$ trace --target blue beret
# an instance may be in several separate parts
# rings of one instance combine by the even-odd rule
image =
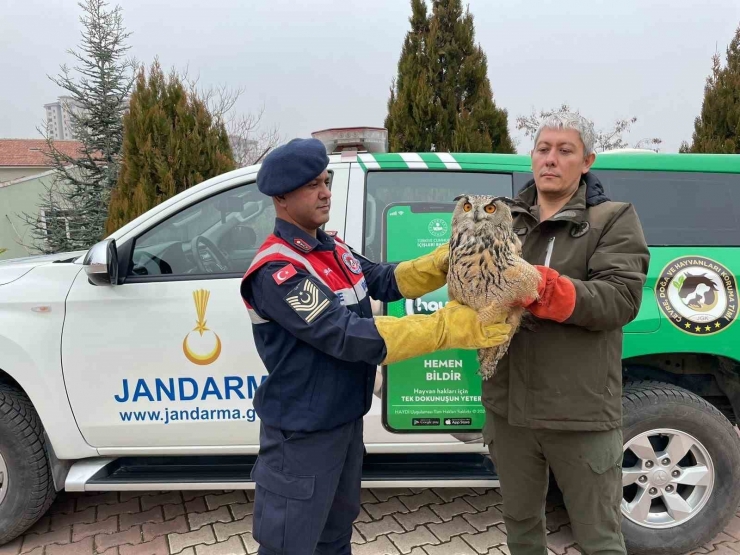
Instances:
[[[328,167],[329,159],[325,147],[321,141],[313,138],[309,139],[295,139],[273,150],[265,157],[257,176],[257,184],[259,191],[268,196],[274,196],[288,193],[310,182],[320,175]]]

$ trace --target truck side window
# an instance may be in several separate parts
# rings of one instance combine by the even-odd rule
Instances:
[[[366,197],[364,216],[364,254],[371,260],[380,261],[382,252],[381,237],[382,216],[385,209],[390,203],[417,202],[436,202],[451,203],[459,194],[481,194],[497,196],[512,196],[512,175],[503,173],[488,173],[445,171],[370,171],[367,176]]]
[[[650,246],[740,246],[740,176],[733,174],[689,172],[632,171],[612,170],[593,170],[604,186],[606,195],[612,200],[633,203]]]
[[[243,275],[264,240],[274,229],[275,210],[271,199],[259,192],[255,184],[251,183],[222,192],[202,200],[159,223],[136,239],[129,268],[127,281],[146,281],[149,276],[180,276],[184,279],[207,276],[218,277],[233,277]]]

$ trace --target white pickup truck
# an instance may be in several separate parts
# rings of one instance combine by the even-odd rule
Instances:
[[[192,187],[142,215],[87,251],[0,262],[0,545],[22,533],[46,511],[58,491],[226,489],[253,488],[249,475],[258,450],[259,422],[251,402],[266,372],[254,346],[250,321],[239,294],[240,280],[264,238],[272,231],[275,215],[271,200],[260,193],[255,184],[257,165],[224,174]],[[330,156],[332,207],[327,230],[337,230],[347,243],[374,260],[382,257],[380,214],[388,204],[409,201],[448,202],[460,193],[484,191],[512,196],[530,175],[527,156],[345,153]],[[374,405],[366,417],[364,487],[498,486],[497,477],[479,433],[393,433],[382,419],[382,374],[379,368]],[[641,540],[646,535],[683,530],[689,518],[700,517],[703,522],[725,522],[735,509],[724,507],[722,514],[705,515],[714,490],[697,486],[695,499],[687,498],[687,514],[672,515],[663,508],[648,507],[642,518],[630,518],[629,544],[647,549],[655,542]],[[692,532],[683,544],[661,553],[683,553],[706,539]],[[737,486],[726,484],[733,492],[730,497],[737,505]]]

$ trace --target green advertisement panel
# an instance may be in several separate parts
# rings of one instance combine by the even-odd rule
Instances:
[[[384,366],[383,424],[388,430],[395,433],[465,432],[482,430],[484,421],[484,412],[481,402],[481,379],[478,373],[477,351],[446,350]],[[449,240],[453,203],[407,203],[389,205],[383,213],[383,259],[388,262],[398,262],[415,258],[432,251]],[[417,299],[388,303],[385,307],[385,314],[398,317],[414,314],[431,314],[445,305],[448,301],[447,286]]]

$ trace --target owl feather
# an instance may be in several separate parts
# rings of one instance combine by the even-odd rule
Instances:
[[[447,279],[449,298],[476,310],[483,325],[504,320],[511,325],[511,332],[506,342],[497,347],[478,350],[479,372],[485,380],[491,377],[496,373],[497,364],[507,351],[512,337],[518,331],[524,310],[518,303],[525,299],[536,299],[540,277],[539,272],[521,257],[522,245],[512,226],[513,221],[511,211],[503,198],[484,195],[464,195],[458,197],[452,220],[449,267]]]

